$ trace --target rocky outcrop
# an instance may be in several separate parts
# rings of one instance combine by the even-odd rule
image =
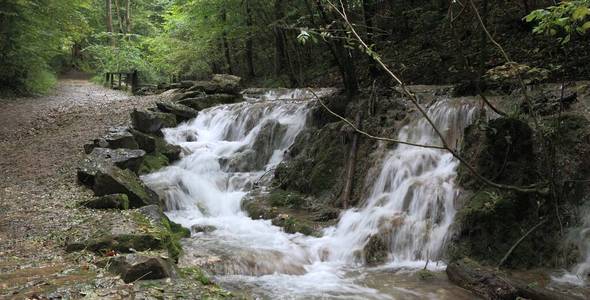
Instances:
[[[132,123],[134,128],[142,132],[146,133],[157,134],[161,134],[161,129],[169,127],[175,127],[177,123],[175,115],[167,113],[158,112],[154,112],[147,110],[135,110],[131,113]]]
[[[179,101],[179,103],[194,109],[198,111],[218,105],[223,104],[230,104],[239,102],[243,101],[242,95],[222,94],[210,94],[212,95],[207,95],[199,97],[193,98],[187,98]]]
[[[159,198],[156,193],[147,187],[135,174],[128,170],[123,170],[115,166],[111,166],[103,169],[99,169],[94,179],[93,191],[98,196],[121,193],[129,196],[129,206],[135,208],[152,204],[159,204],[160,202]]]
[[[177,276],[175,268],[172,262],[168,259],[163,257],[142,255],[138,254],[128,254],[126,255],[118,255],[101,261],[96,264],[100,267],[103,267],[112,273],[120,275],[124,282],[129,283],[140,280],[161,279]]]
[[[129,208],[129,200],[127,194],[110,194],[112,195],[107,195],[90,200],[85,201],[81,203],[81,205],[89,208],[96,209],[118,209],[125,210]]]
[[[136,173],[143,161],[146,154],[144,150],[117,149],[95,148],[91,153],[86,159],[89,160],[102,160],[107,162],[113,164],[122,169],[128,169]]]
[[[581,299],[580,297],[572,295],[558,293],[535,285],[527,284],[514,280],[503,274],[490,268],[482,266],[471,260],[467,259],[464,259],[450,263],[447,267],[446,273],[450,281],[461,287],[462,287],[485,299],[501,300],[524,299],[550,300],[554,299],[573,300]]]
[[[182,122],[190,120],[197,117],[198,113],[199,112],[187,106],[180,104],[176,103],[172,103],[158,102],[156,105],[159,110],[166,113],[170,113],[175,115],[178,122]]]

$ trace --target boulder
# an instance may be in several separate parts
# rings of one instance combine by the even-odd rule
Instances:
[[[91,153],[83,160],[77,169],[77,175],[79,182],[90,187],[94,186],[95,177],[99,170],[104,170],[113,165],[123,169],[129,169],[134,172],[138,172],[141,165],[146,154],[144,150],[117,149],[97,148],[93,148]]]
[[[126,194],[129,198],[129,207],[134,208],[140,207],[152,204],[160,204],[159,196],[150,189],[132,172],[128,170],[123,170],[115,166],[105,168],[102,168],[98,170],[94,179],[93,189],[96,195],[99,196],[121,193]]]
[[[153,154],[157,153],[162,154],[167,157],[170,163],[179,160],[182,152],[181,146],[168,144],[162,137],[146,134],[137,130],[131,130],[131,132],[134,136],[139,145],[139,148],[145,150],[148,154]]]
[[[195,233],[209,233],[214,231],[218,229],[215,226],[211,225],[200,225],[196,224],[198,225],[194,225],[191,227],[191,231]]]
[[[131,113],[132,123],[134,128],[142,132],[147,133],[152,133],[161,134],[160,129],[170,127],[175,127],[177,123],[175,115],[167,113],[157,112],[153,112],[146,110],[135,110]]]
[[[129,200],[127,194],[114,194],[110,195],[107,195],[90,200],[82,202],[81,205],[89,208],[96,209],[120,209],[125,210],[129,208]]]
[[[172,96],[171,99],[173,102],[177,102],[184,99],[191,98],[202,97],[206,95],[204,91],[198,90],[191,90],[189,89],[188,91],[184,92],[179,91]]]
[[[172,103],[158,102],[156,104],[159,110],[166,113],[171,113],[175,115],[178,122],[187,121],[197,117],[198,113],[199,112],[187,106],[180,104],[176,103]]]
[[[226,74],[215,74],[212,79],[212,81],[220,86],[220,92],[223,93],[233,94],[237,94],[240,92],[240,88],[241,78],[237,76]]]
[[[213,95],[208,95],[200,97],[194,98],[190,98],[184,99],[178,102],[179,103],[185,105],[194,109],[198,111],[211,107],[222,104],[229,104],[238,102],[243,101],[242,95],[220,94],[211,94]]]
[[[130,254],[126,255],[119,255],[98,262],[97,266],[106,268],[111,272],[120,275],[123,280],[127,283],[129,283],[141,280],[160,279],[172,277],[177,277],[176,272],[172,262],[165,258],[135,254]]]
[[[158,153],[154,153],[152,154],[146,155],[145,159],[144,160],[139,169],[139,174],[142,175],[151,173],[169,165],[170,164],[169,160],[164,154]]]
[[[93,150],[95,148],[108,148],[109,146],[109,144],[105,139],[101,138],[99,139],[95,139],[91,142],[93,143],[85,144],[84,146],[84,150],[86,154],[90,154]]]
[[[103,139],[108,143],[108,148],[115,149],[121,148],[130,149],[138,149],[138,145],[133,136],[126,128],[121,130],[108,133]]]
[[[128,253],[132,251],[140,251],[159,250],[167,248],[165,244],[160,237],[154,234],[134,232],[132,233],[109,234],[71,241],[66,244],[66,252],[72,252],[86,250],[98,253],[102,253],[110,251],[115,251],[123,253]]]
[[[193,86],[188,89],[189,92],[195,92],[204,93],[208,94],[223,93],[222,89],[220,85],[212,81],[196,81]]]
[[[137,150],[123,149],[94,148],[90,155],[85,159],[90,160],[102,160],[108,162],[109,164],[113,164],[122,169],[128,169],[136,173],[138,172],[139,168],[143,161],[146,154],[145,150],[135,149]]]
[[[484,269],[476,263],[468,259],[464,259],[448,264],[446,271],[449,280],[459,286],[471,291],[477,295],[485,299],[504,299],[509,300],[516,299],[518,295],[517,290],[511,283],[494,272]]]

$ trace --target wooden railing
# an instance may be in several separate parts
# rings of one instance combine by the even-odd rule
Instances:
[[[137,70],[134,70],[130,72],[107,72],[105,75],[106,82],[109,88],[122,90],[124,89],[130,91],[135,95],[139,87],[139,79]]]

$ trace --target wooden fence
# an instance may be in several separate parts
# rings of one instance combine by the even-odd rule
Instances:
[[[137,70],[134,70],[130,72],[108,72],[104,75],[109,88],[122,90],[125,89],[132,92],[132,94],[136,94],[136,93],[139,88],[139,79]]]

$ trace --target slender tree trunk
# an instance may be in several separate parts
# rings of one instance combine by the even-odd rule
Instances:
[[[355,95],[358,91],[358,83],[356,75],[356,69],[353,62],[350,54],[344,46],[343,42],[339,40],[333,40],[327,41],[328,46],[334,57],[336,61],[340,71],[344,85],[346,90],[349,95]],[[326,12],[320,0],[316,0],[316,5],[319,11],[325,25],[331,24],[331,21]]]
[[[274,26],[275,44],[275,74],[278,78],[280,76],[285,67],[286,61],[284,54],[285,52],[285,48],[282,30],[278,26]],[[276,0],[274,7],[274,19],[278,22],[282,21],[283,16],[282,12],[283,0]]]
[[[252,37],[253,39],[252,25],[253,27],[252,13],[250,5],[250,0],[245,0],[246,10],[246,24],[248,28],[248,36],[246,40],[246,62],[248,70],[248,77],[252,78],[255,77],[255,73],[253,59],[254,52],[253,49],[253,42]]]
[[[362,0],[363,14],[364,19],[366,27],[366,38],[369,45],[374,45],[373,17],[375,13],[373,0]],[[378,75],[378,69],[375,61],[371,56],[367,56],[369,67],[369,71],[371,78],[375,79]]]
[[[224,48],[224,52],[227,65],[228,74],[233,74],[231,55],[229,43],[227,39],[227,33],[224,28],[222,35],[222,43]],[[227,12],[225,7],[222,8],[221,17],[222,21],[225,26],[227,19]]]
[[[128,34],[131,33],[131,0],[126,0],[126,11],[125,15],[126,31]],[[130,37],[129,38],[130,40]]]
[[[119,33],[123,34],[124,32],[125,34],[123,26],[124,21],[121,15],[120,10],[119,0],[115,0],[115,6],[116,12],[119,28]]]
[[[109,34],[109,38],[112,45],[114,46],[114,39],[112,35],[113,31],[112,18],[112,4],[111,0],[106,0],[106,19],[107,31]]]
[[[359,135],[357,132],[353,132],[352,141],[347,161],[346,162],[346,179],[344,189],[341,195],[340,202],[343,208],[348,208],[350,201],[352,190],[353,180],[355,171],[356,163],[356,158],[358,150],[358,143]],[[355,119],[355,126],[359,129],[361,124],[362,118],[362,110],[358,110],[356,114]]]

